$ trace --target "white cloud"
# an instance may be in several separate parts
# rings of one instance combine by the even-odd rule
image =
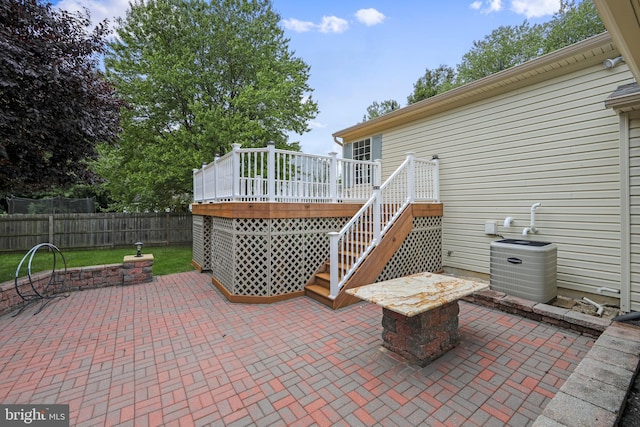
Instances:
[[[349,21],[336,16],[324,16],[319,24],[309,21],[303,21],[293,18],[281,20],[283,27],[289,30],[302,33],[314,30],[324,33],[343,33],[349,29]],[[386,18],[386,16],[374,8],[359,9],[355,14],[356,19],[361,23],[368,26],[373,26],[382,23]]]
[[[488,0],[486,1],[475,1],[471,3],[469,7],[472,9],[477,10],[484,14],[487,14],[495,12],[499,12],[503,8],[502,4],[502,0]]]
[[[511,10],[516,13],[525,15],[528,18],[536,18],[548,15],[552,15],[560,10],[560,0],[513,0],[511,3]]]
[[[490,0],[488,8],[486,9],[486,13],[496,12],[502,10],[502,0]]]
[[[356,12],[355,15],[358,21],[368,26],[376,25],[382,23],[386,18],[386,16],[377,10],[373,8],[366,9],[361,9]]]
[[[319,25],[319,31],[323,33],[341,33],[347,30],[349,25],[347,21],[341,18],[334,16],[324,16],[321,23]]]
[[[511,11],[517,14],[523,15],[527,18],[538,18],[543,16],[552,15],[560,9],[560,0],[511,0],[509,8]],[[498,12],[504,9],[503,0],[492,0],[480,1],[478,0],[471,3],[469,7],[472,9],[477,10],[484,14],[489,14],[494,12]]]
[[[71,12],[81,11],[84,12],[84,8],[88,9],[90,13],[91,23],[94,26],[105,19],[108,19],[110,27],[113,29],[116,17],[125,17],[127,11],[129,7],[129,0],[62,0],[54,6],[57,8]]]
[[[284,27],[289,30],[301,33],[316,30],[325,33],[341,33],[346,31],[350,24],[345,20],[335,16],[325,16],[319,24],[316,24],[310,21],[301,21],[294,18],[281,20]]]
[[[281,20],[285,28],[300,33],[309,31],[315,28],[317,26],[313,22],[307,21],[301,21],[294,18],[289,19]]]

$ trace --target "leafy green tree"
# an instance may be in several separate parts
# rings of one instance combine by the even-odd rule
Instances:
[[[444,92],[454,87],[454,82],[456,74],[453,68],[445,65],[441,65],[435,69],[426,69],[424,76],[420,77],[416,83],[414,83],[414,90],[412,94],[408,96],[407,101],[409,105],[419,101],[423,100]]]
[[[606,31],[605,27],[599,16],[593,1],[585,0],[576,5],[574,1],[566,1],[562,0],[560,9],[546,25],[543,47],[543,53],[548,53]]]
[[[525,20],[520,26],[502,26],[497,29],[480,41],[475,41],[471,50],[465,54],[457,68],[456,84],[464,84],[487,76],[508,68],[515,66],[544,54],[557,50],[603,32],[605,28],[592,1],[584,0],[577,4],[573,1],[562,0],[560,10],[554,15],[550,21],[543,24],[531,25]]]
[[[95,183],[96,177],[87,170],[87,160],[96,157],[96,144],[114,142],[119,131],[119,112],[121,103],[99,69],[97,57],[105,51],[108,32],[105,21],[89,32],[89,14],[77,15],[53,9],[51,5],[38,0],[0,0],[0,195],[27,195],[57,187],[61,188],[76,183]]]
[[[363,117],[363,122],[370,120],[383,115],[400,108],[400,106],[398,102],[394,100],[386,100],[379,103],[380,102],[375,101],[367,107],[367,113]]]
[[[299,149],[297,143],[288,143],[288,132],[303,133],[308,131],[308,121],[317,115],[317,105],[309,95],[312,91],[308,85],[309,67],[290,50],[279,23],[281,19],[268,0],[134,0],[125,18],[119,21],[118,38],[111,45],[105,59],[107,74],[127,104],[122,121],[123,132],[117,147],[101,146],[102,157],[94,168],[107,179],[106,185],[121,208],[136,206],[142,209],[178,208],[191,199],[192,169],[230,150],[231,143],[240,143],[245,147],[261,147],[274,140],[277,147]]]
[[[544,26],[540,25],[531,25],[525,20],[520,26],[501,26],[481,41],[475,41],[471,50],[463,55],[462,61],[457,68],[457,84],[464,84],[474,81],[535,58],[542,54]]]

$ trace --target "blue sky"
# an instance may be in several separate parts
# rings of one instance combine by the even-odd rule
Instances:
[[[559,8],[561,0],[498,0],[484,1],[462,0],[437,1],[401,0],[272,0],[273,7],[282,17],[281,25],[290,41],[290,48],[311,67],[309,84],[314,90],[312,96],[319,105],[320,113],[310,124],[311,131],[301,136],[293,135],[291,139],[300,141],[304,152],[318,154],[341,150],[333,143],[332,133],[361,122],[368,106],[373,102],[394,99],[404,106],[408,95],[412,93],[413,85],[424,73],[426,68],[432,69],[444,64],[455,68],[464,54],[471,49],[474,41],[480,40],[502,25],[519,25],[527,18],[531,23],[546,22]],[[61,0],[56,6],[69,10],[77,10],[81,7],[88,8],[94,21],[124,15],[128,7],[128,0]]]

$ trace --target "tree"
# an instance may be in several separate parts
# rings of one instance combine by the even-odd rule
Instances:
[[[532,26],[525,20],[520,26],[502,26],[497,29],[480,41],[475,41],[471,50],[465,54],[457,68],[456,84],[464,84],[487,76],[502,70],[515,66],[544,54],[557,50],[603,32],[605,28],[592,1],[584,0],[576,5],[575,1],[562,0],[560,9],[549,22]]]
[[[398,102],[394,100],[386,100],[379,103],[375,101],[367,107],[367,113],[363,117],[363,122],[370,120],[383,115],[400,108],[400,106]]]
[[[264,147],[268,141],[274,141],[277,147],[299,149],[297,144],[288,143],[288,132],[300,133],[308,132],[308,121],[317,115],[317,104],[310,98],[311,89],[308,85],[309,67],[289,50],[288,42],[279,24],[281,18],[273,9],[269,0],[134,0],[124,19],[119,20],[118,37],[111,45],[105,59],[107,74],[127,103],[122,120],[123,133],[117,147],[103,146],[101,150],[102,157],[94,168],[107,179],[106,184],[121,207],[136,205],[144,209],[176,208],[191,199],[192,185],[192,169],[230,150],[231,143],[241,143],[245,147]]]
[[[107,31],[105,21],[88,33],[89,15],[74,15],[54,9],[40,0],[0,0],[0,194],[26,194],[79,182],[92,182],[96,179],[87,169],[86,160],[96,157],[96,144],[113,142],[117,137],[120,104],[113,90],[98,69],[97,55],[105,51]]]
[[[517,65],[540,56],[542,52],[544,29],[542,25],[531,25],[526,20],[520,26],[501,26],[481,41],[474,41],[472,49],[463,56],[462,61],[457,68],[457,84],[465,84]]]
[[[543,53],[548,53],[606,31],[605,27],[599,16],[593,1],[583,0],[577,6],[573,0],[569,2],[562,0],[560,9],[547,24],[545,31]]]
[[[427,68],[424,76],[420,77],[416,83],[414,83],[414,90],[412,94],[408,96],[407,101],[409,105],[419,101],[423,100],[444,92],[454,87],[454,82],[456,74],[454,69],[445,65],[441,65],[437,68],[432,70]]]

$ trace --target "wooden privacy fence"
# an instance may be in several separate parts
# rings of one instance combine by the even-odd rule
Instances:
[[[108,248],[132,246],[137,241],[142,241],[145,246],[174,245],[190,245],[192,241],[192,213],[94,213],[96,214],[16,215],[0,216],[0,252],[19,252],[28,250],[37,244],[45,242],[51,243],[62,249]]]

